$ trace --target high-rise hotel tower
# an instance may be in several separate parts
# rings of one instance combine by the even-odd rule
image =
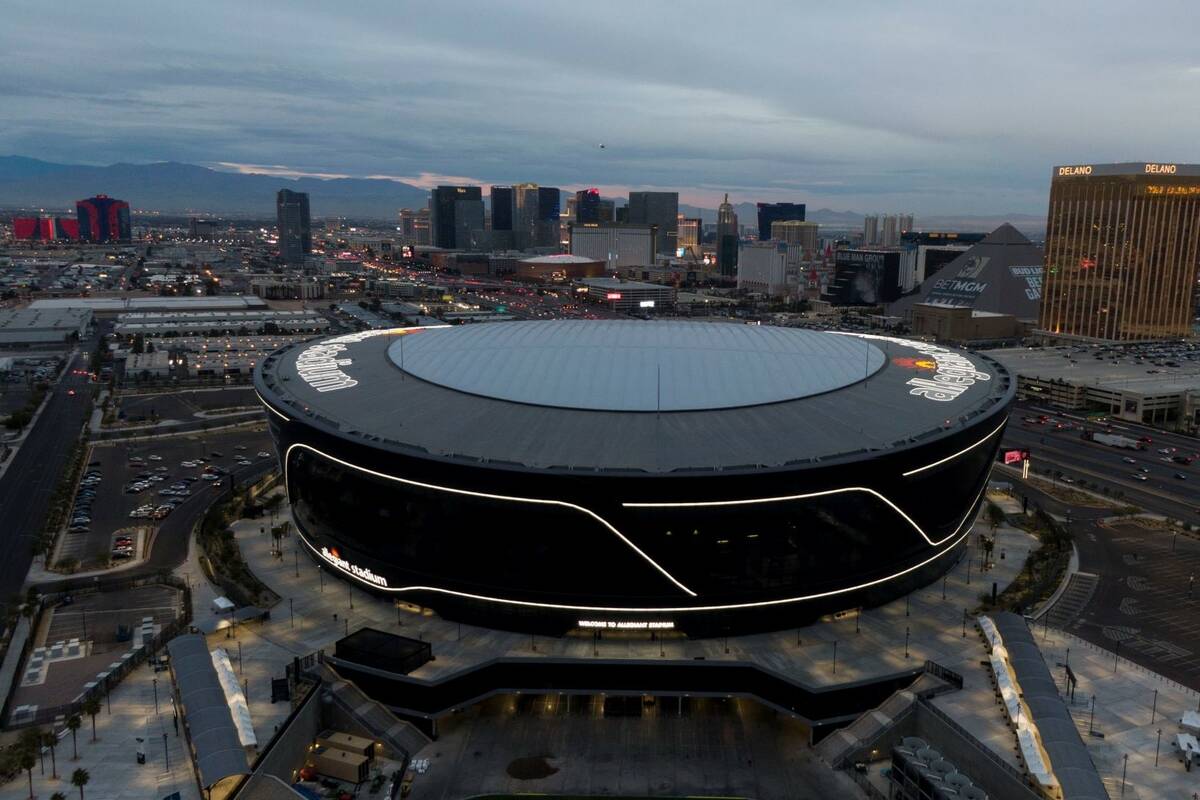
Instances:
[[[1052,174],[1045,252],[1044,288],[1039,327],[1045,336],[1054,338],[1117,341],[1153,340],[1182,337],[1191,335],[1197,273],[1200,266],[1200,166],[1159,162],[1056,166]]]

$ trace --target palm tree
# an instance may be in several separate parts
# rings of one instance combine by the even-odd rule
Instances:
[[[84,799],[84,786],[90,781],[90,775],[86,769],[79,768],[73,771],[71,781],[72,785],[78,787],[80,794],[80,800]]]
[[[32,782],[32,768],[38,762],[32,751],[26,750],[21,753],[19,763],[20,767],[27,772],[29,784],[29,794],[30,800],[34,798]]]
[[[44,757],[41,750],[43,738],[43,731],[37,727],[23,729],[18,738],[17,746],[23,751],[27,751],[36,756],[41,762],[41,774],[44,775]]]
[[[52,762],[52,778],[57,780],[55,750],[58,738],[55,732],[52,730],[47,732],[43,735],[42,746],[49,748]]]
[[[97,741],[95,723],[96,716],[101,710],[101,705],[100,700],[94,696],[87,699],[82,705],[82,709],[83,713],[87,714],[91,717],[92,727],[92,742]]]
[[[50,796],[50,800],[66,800],[66,796],[61,792],[55,792]]]
[[[75,714],[68,718],[66,725],[71,732],[73,739],[73,760],[78,760],[77,743],[77,730],[81,727],[82,721],[79,715]]]

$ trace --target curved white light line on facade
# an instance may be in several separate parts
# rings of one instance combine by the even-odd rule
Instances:
[[[255,388],[255,393],[263,406],[286,422],[290,422],[291,419],[277,410],[262,397],[260,393],[259,394]]]
[[[431,586],[414,585],[402,587],[381,587],[360,578],[349,571],[323,557],[318,549],[311,544],[297,526],[298,534],[307,547],[325,563],[347,576],[375,590],[396,594],[419,591],[433,592],[473,600],[526,607],[579,612],[602,612],[654,614],[736,610],[769,607],[830,597],[869,588],[897,579],[930,563],[956,547],[969,533],[969,529],[950,545],[927,559],[893,574],[857,585],[823,592],[781,599],[732,604],[676,607],[615,607],[560,604],[515,600],[471,593]]]
[[[868,487],[847,487],[810,493],[762,498],[715,501],[642,503],[622,503],[622,507],[635,508],[700,508],[763,504],[801,500],[852,492],[859,492],[869,494],[882,501],[904,519],[931,546],[938,546],[958,534],[971,515],[972,511],[987,486],[986,480],[979,493],[969,508],[967,514],[952,533],[936,541],[930,538],[914,520],[884,495]]]
[[[928,470],[955,459],[964,454],[982,445],[998,433],[1007,423],[1007,418],[992,431],[977,442],[951,455],[927,465],[902,473],[903,478]]]
[[[436,485],[390,475],[353,464],[325,453],[309,445],[301,443],[294,443],[288,447],[284,459],[284,481],[288,485],[288,468],[291,452],[297,448],[303,448],[331,461],[352,469],[384,479],[435,491],[495,500],[562,507],[578,511],[594,519],[608,529],[656,570],[682,591],[693,597],[698,595],[675,578],[615,527],[602,517],[589,509],[565,501],[518,497],[479,492]]]

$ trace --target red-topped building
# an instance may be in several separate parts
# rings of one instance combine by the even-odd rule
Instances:
[[[89,199],[78,201],[76,205],[80,238],[86,241],[101,243],[106,242],[126,242],[131,240],[130,208],[127,202],[102,195],[98,195]]]

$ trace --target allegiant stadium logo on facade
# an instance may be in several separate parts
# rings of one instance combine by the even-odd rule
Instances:
[[[342,558],[336,549],[331,550],[323,546],[320,551],[321,556],[330,563],[369,583],[385,588],[389,585],[387,580],[367,568],[357,566]]]

